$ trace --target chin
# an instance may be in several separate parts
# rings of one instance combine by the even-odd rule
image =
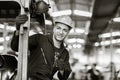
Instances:
[[[58,39],[56,40],[62,42],[64,40],[62,39]]]
[[[62,41],[65,39],[62,37],[55,37],[56,40],[61,42]]]

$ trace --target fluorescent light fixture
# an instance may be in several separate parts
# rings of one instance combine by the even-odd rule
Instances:
[[[113,21],[116,22],[120,22],[120,17],[116,17],[118,18],[113,18]]]
[[[105,41],[100,42],[101,45],[110,45],[111,42],[107,40]]]
[[[53,17],[56,17],[64,15],[71,15],[72,13],[72,11],[70,10],[64,10],[62,11],[58,11],[51,13],[52,18]]]
[[[73,44],[73,48],[80,48],[83,47],[79,44]]]
[[[96,43],[94,44],[96,47],[100,45],[98,42],[94,42]]]
[[[84,29],[76,28],[74,30],[73,28],[70,32],[70,35],[75,35],[73,34],[78,35],[85,33],[85,30]]]
[[[65,40],[68,42],[66,43],[75,43],[75,42],[83,44],[85,43],[85,40],[84,39],[76,38],[73,38]]]
[[[51,14],[52,17],[56,17],[64,15],[71,15],[73,11],[73,15],[81,16],[86,17],[90,17],[88,18],[92,17],[92,13],[91,13],[87,11],[75,10],[71,11],[73,10],[61,10],[63,11],[58,11],[51,13]]]
[[[15,31],[16,30],[15,26],[8,26],[7,30],[8,28],[8,30]]]
[[[92,17],[92,13],[86,11],[74,10],[73,11],[73,12],[75,15],[87,17]]]
[[[85,40],[83,39],[78,38],[77,37],[76,42],[84,44],[85,42]]]
[[[16,30],[15,26],[7,26],[7,30],[13,31]],[[0,24],[0,28],[3,29],[4,29],[4,26],[6,25]]]
[[[111,37],[111,33],[105,33],[98,36],[101,38],[106,38]],[[120,36],[120,32],[116,31],[118,32],[112,32],[112,36]]]
[[[2,46],[0,46],[0,50],[4,50],[4,47]]]
[[[0,43],[3,42],[4,42],[4,38],[2,37],[0,37]],[[7,41],[11,39],[10,38],[8,35],[6,38]]]
[[[84,29],[76,28],[75,27],[75,32],[78,33],[84,33],[86,31]]]
[[[73,48],[77,48],[76,44],[73,44]]]
[[[70,43],[75,43],[76,41],[76,39],[74,38],[70,39],[67,39],[67,42]]]
[[[99,43],[97,42],[93,45],[97,46],[101,45],[102,47],[103,45],[106,46],[111,44],[115,44],[120,43],[120,39],[115,39],[111,41],[110,40],[102,41]]]
[[[83,46],[79,44],[75,45],[78,47],[76,48],[81,48]]]

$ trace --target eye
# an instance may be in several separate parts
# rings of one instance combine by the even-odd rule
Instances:
[[[57,29],[61,29],[61,27],[57,26]]]
[[[63,32],[68,32],[68,30],[66,29],[62,29],[65,31]]]

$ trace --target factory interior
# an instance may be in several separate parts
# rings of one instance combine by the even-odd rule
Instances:
[[[120,78],[120,27],[120,0],[44,0],[45,2],[49,4],[50,7],[48,12],[45,17],[45,27],[42,27],[40,32],[44,34],[48,34],[52,33],[53,25],[54,21],[53,23],[54,18],[55,18],[62,15],[69,15],[72,19],[73,20],[75,25],[73,29],[70,32],[68,36],[65,40],[66,47],[69,52],[70,57],[69,61],[72,69],[72,73],[70,75],[68,80],[88,80],[90,79],[86,79],[87,71],[92,68],[91,67],[92,64],[96,64],[96,68],[101,72],[101,79],[99,80],[119,80]],[[13,51],[10,46],[11,39],[15,30],[15,17],[19,15],[20,11],[20,7],[19,0],[0,0],[0,54],[3,55],[8,56],[12,56],[10,55],[17,57],[18,53]],[[10,73],[8,68],[1,68],[0,71],[0,80],[10,80],[7,77],[11,76],[11,73]],[[34,30],[31,29],[29,32],[29,36],[35,33],[40,31],[36,29]],[[56,78],[53,80],[58,80],[55,74],[54,78]],[[20,0],[20,3],[22,3],[22,0]]]

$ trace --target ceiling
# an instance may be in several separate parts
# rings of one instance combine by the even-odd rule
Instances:
[[[65,10],[69,9],[74,10],[86,11],[92,13],[92,16],[89,18],[88,16],[87,18],[83,16],[71,14],[72,19],[75,21],[75,29],[78,28],[83,29],[86,31],[82,34],[74,35],[70,35],[71,37],[69,38],[81,38],[85,40],[85,44],[83,44],[85,48],[88,52],[94,47],[94,43],[97,42],[99,42],[103,40],[99,38],[99,35],[107,32],[110,32],[111,28],[113,32],[114,31],[118,31],[120,30],[118,22],[117,24],[112,22],[111,23],[112,18],[120,16],[120,0],[55,0],[55,2],[59,10]],[[116,37],[119,38],[119,37],[120,36]]]
[[[119,25],[114,26],[116,25],[112,25],[111,26],[109,25],[112,24],[111,21],[112,18],[116,17],[116,14],[119,13],[120,13],[119,10],[120,4],[120,0],[96,0],[94,4],[93,10],[92,14],[93,13],[91,20],[91,23],[89,28],[89,32],[87,36],[87,41],[91,43],[92,44],[87,44],[85,45],[90,46],[97,41],[98,41],[100,40],[98,36],[98,35],[103,33],[106,32],[110,32],[108,31],[112,28],[111,27],[117,27]],[[116,30],[119,30],[114,28],[114,32]]]
[[[75,24],[75,27],[71,32],[68,38],[69,39],[76,39],[79,41],[72,42],[68,42],[69,45],[80,44],[83,48],[84,46],[85,50],[89,52],[94,46],[94,43],[102,41],[102,39],[98,36],[101,34],[108,32],[112,29],[112,33],[114,31],[120,31],[119,25],[120,25],[119,23],[112,22],[112,18],[120,16],[120,0],[47,0],[45,1],[50,1],[54,2],[54,5],[52,4],[50,4],[51,8],[49,9],[53,8],[54,10],[53,10],[54,12],[59,11],[71,10],[72,12],[71,14],[65,13],[69,15],[70,15],[73,20]],[[8,12],[11,12],[13,17],[17,15],[13,15],[19,13],[15,13],[12,9]],[[0,13],[0,22],[4,21],[3,17]],[[119,38],[120,38],[120,36],[116,36],[118,37],[113,37],[114,39]],[[0,31],[2,34],[1,36],[3,36],[3,31],[1,29]],[[83,13],[84,11],[86,15],[82,15],[81,10]],[[14,20],[12,21],[10,17],[7,22],[10,20],[10,21],[14,22]],[[53,28],[49,26],[48,31],[52,31],[49,29]],[[88,13],[91,13],[91,16],[87,16]],[[106,41],[108,39],[109,40],[110,38],[111,37],[107,38],[106,37]],[[2,11],[0,7],[0,9],[4,14],[4,10]],[[78,13],[74,13],[75,10]],[[16,6],[19,8],[19,5]],[[19,9],[18,11],[15,12],[19,12]],[[2,2],[1,4],[3,4]],[[54,8],[52,7],[54,6]]]

